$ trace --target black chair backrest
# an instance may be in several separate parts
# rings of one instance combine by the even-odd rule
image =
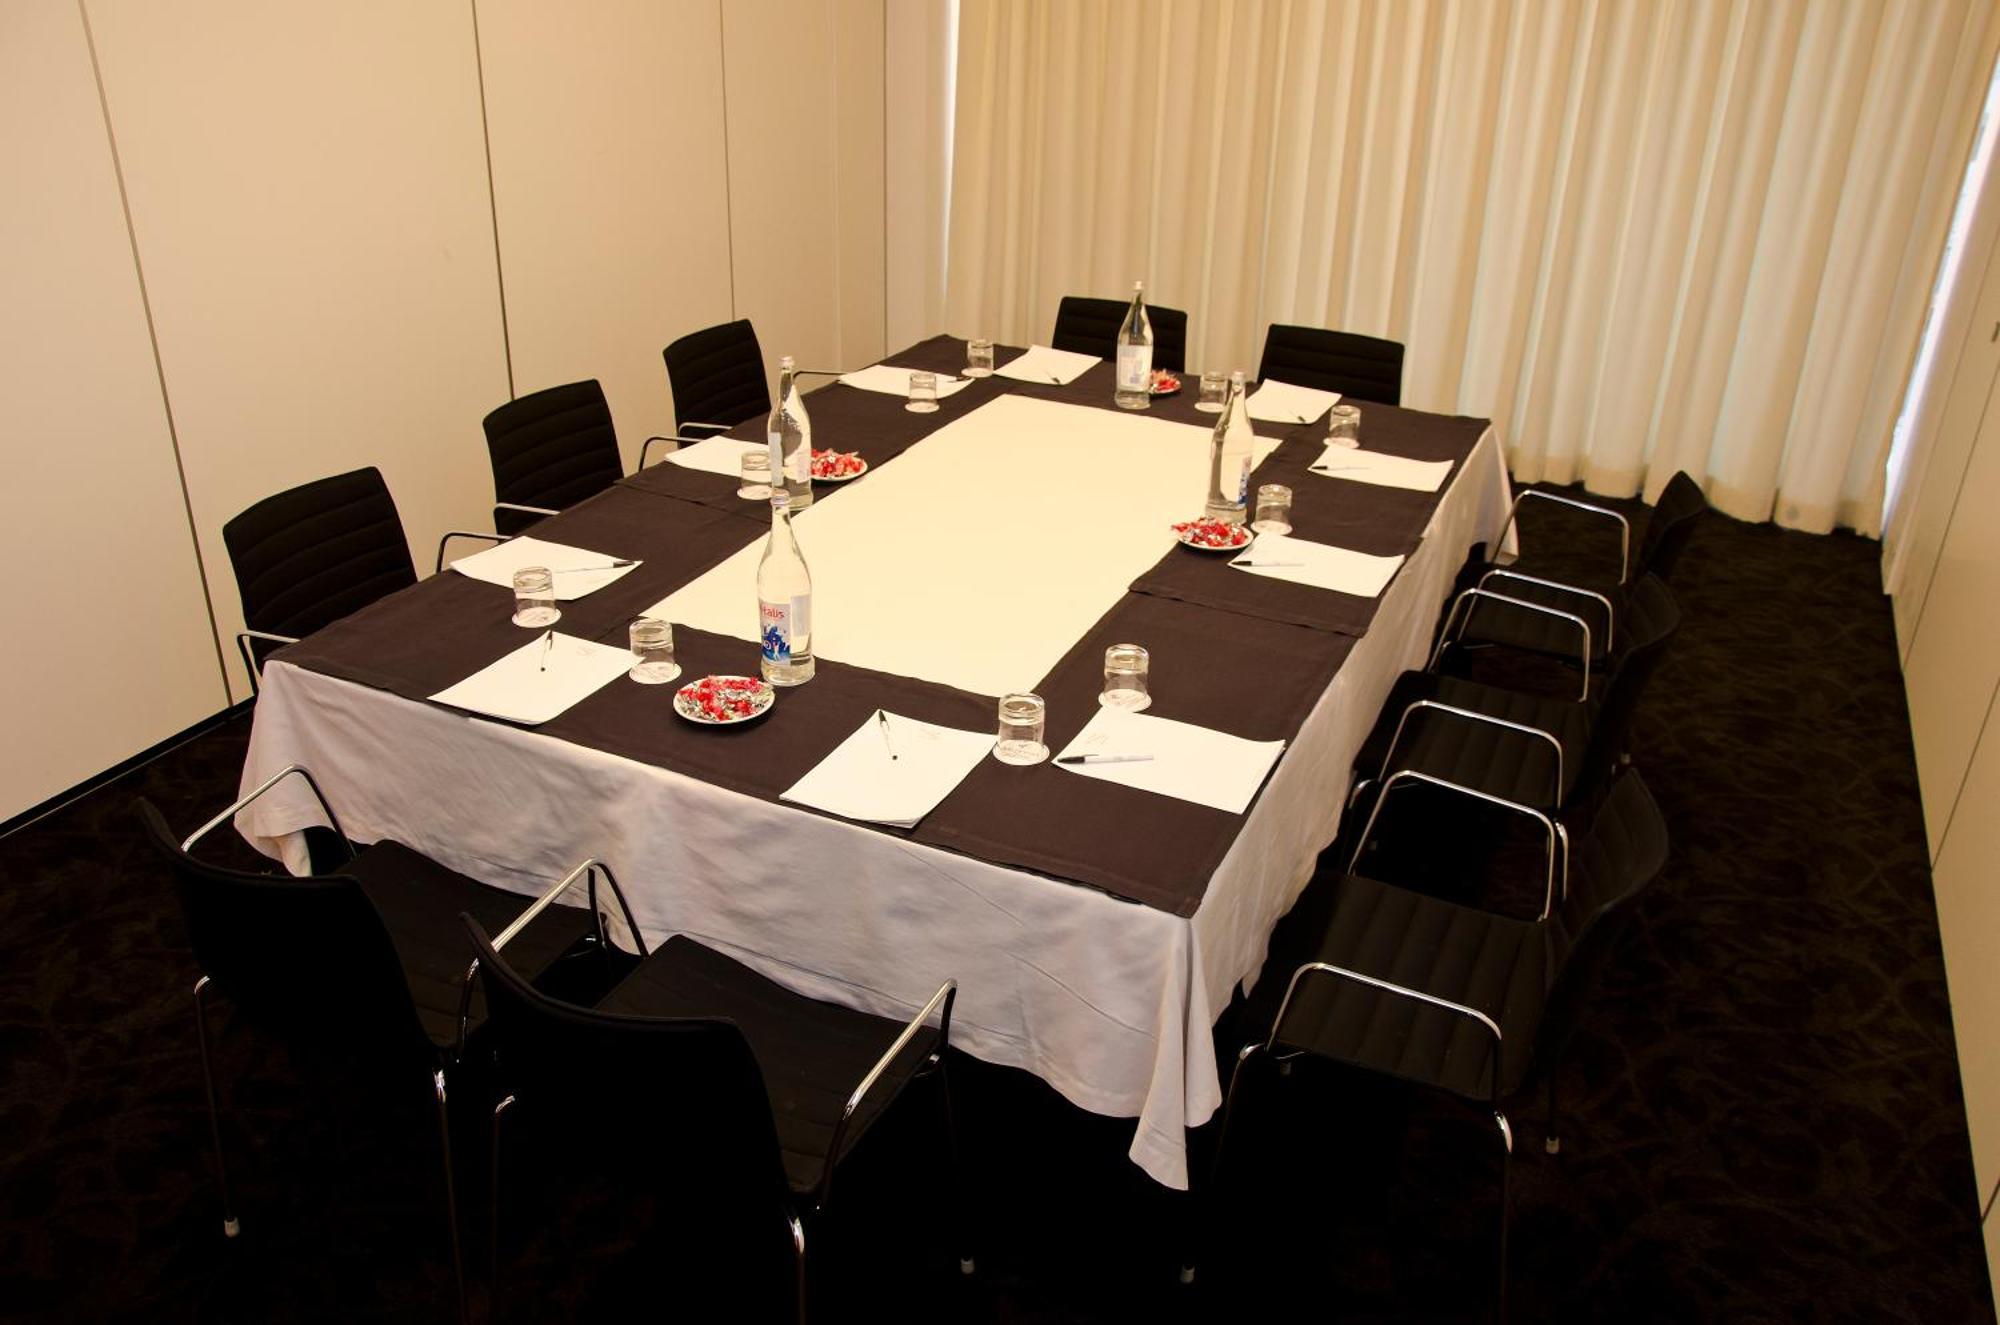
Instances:
[[[1664,579],[1669,577],[1694,528],[1696,519],[1710,508],[1701,486],[1685,471],[1678,471],[1664,488],[1644,530],[1633,566],[1634,577],[1649,573]]]
[[[693,332],[672,342],[663,351],[677,424],[710,423],[732,425],[770,412],[771,405],[762,354],[751,321],[743,319]]]
[[[136,803],[144,828],[170,867],[192,948],[203,972],[253,1020],[283,1029],[311,1032],[317,1041],[335,1041],[379,1059],[421,1055],[430,1044],[416,1013],[400,959],[379,913],[353,877],[342,875],[291,877],[246,872],[202,862],[184,851],[154,804],[142,798]]]
[[[1345,397],[1399,406],[1405,349],[1401,343],[1360,334],[1298,326],[1274,324],[1269,327],[1258,374],[1258,381],[1275,380],[1298,386],[1339,392]]]
[[[1627,591],[1623,609],[1618,618],[1617,651],[1609,662],[1610,674],[1593,727],[1584,766],[1587,776],[1611,767],[1624,751],[1633,712],[1680,624],[1681,615],[1672,593],[1658,577],[1647,574]]]
[[[1635,900],[1654,882],[1668,855],[1668,835],[1659,808],[1636,770],[1627,769],[1610,787],[1582,840],[1571,845],[1567,892],[1553,920],[1542,926],[1550,951],[1551,982],[1535,1037],[1534,1058],[1546,1062],[1548,1053],[1559,1052],[1576,1025],[1582,1008],[1620,934],[1629,922]]]
[[[380,472],[370,467],[305,484],[260,501],[224,525],[223,536],[239,588],[245,623],[251,629],[300,638],[395,591],[415,584],[416,576],[400,517]]]
[[[1067,295],[1060,300],[1054,331],[1050,343],[1052,348],[1101,356],[1115,361],[1118,334],[1131,304],[1127,301]],[[1154,337],[1153,369],[1179,373],[1185,370],[1187,322],[1186,312],[1148,303],[1147,314]]]
[[[599,383],[593,379],[540,390],[516,399],[490,412],[482,421],[494,474],[496,501],[561,510],[605,489],[623,475],[623,465],[609,408]],[[495,510],[495,529],[502,534],[518,534],[537,518],[519,512]]]
[[[692,1170],[779,1199],[788,1192],[778,1138],[761,1070],[740,1028],[728,1019],[632,1016],[579,1007],[543,994],[512,969],[474,917],[463,915],[477,957],[486,1013],[485,1030],[505,1092],[553,1126],[635,1123],[647,1149],[682,1173]]]

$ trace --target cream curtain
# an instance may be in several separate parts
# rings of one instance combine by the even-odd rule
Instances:
[[[1190,367],[1254,367],[1268,323],[1334,326],[1406,342],[1405,404],[1493,418],[1521,480],[1577,481],[1608,495],[1655,494],[1676,469],[1690,469],[1726,513],[1801,528],[1879,530],[1884,461],[2000,32],[2000,0],[1159,0],[962,0],[946,292],[947,323],[960,333],[1045,341],[1061,294],[1119,295],[1143,277],[1153,300],[1190,312]]]

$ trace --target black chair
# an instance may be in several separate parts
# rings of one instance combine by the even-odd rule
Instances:
[[[1405,349],[1399,342],[1353,333],[1299,326],[1275,324],[1269,326],[1258,373],[1258,381],[1276,380],[1297,386],[1339,392],[1342,396],[1394,406],[1399,405]]]
[[[771,404],[762,355],[752,324],[747,318],[684,335],[664,348],[663,356],[673,398],[677,432],[723,432],[741,422],[770,412]]]
[[[1407,672],[1397,682],[1357,760],[1356,804],[1363,792],[1378,787],[1377,809],[1390,783],[1404,773],[1419,773],[1492,796],[1541,809],[1559,809],[1602,783],[1624,759],[1633,711],[1679,626],[1680,614],[1669,589],[1650,575],[1633,587],[1620,647],[1608,667],[1594,672],[1582,641],[1588,630],[1578,622],[1574,639],[1582,670],[1582,688],[1575,697],[1538,694],[1496,686],[1439,671]],[[1439,644],[1443,655],[1455,641],[1449,636]]]
[[[311,774],[293,764],[178,842],[155,806],[141,798],[137,808],[146,830],[171,870],[200,975],[194,986],[196,1025],[226,1237],[239,1234],[223,1146],[206,1016],[209,987],[231,999],[243,1019],[289,1043],[299,1054],[413,1086],[428,1076],[439,1130],[450,1241],[462,1319],[467,1312],[450,1147],[447,1076],[485,1015],[469,986],[474,953],[458,917],[470,913],[497,927],[527,921],[524,898],[468,879],[393,841],[354,849]],[[191,853],[202,839],[290,775],[305,779],[345,856],[337,870],[300,878],[256,873],[205,863]],[[589,937],[595,915],[566,910],[539,920],[518,934],[515,955],[522,969],[538,974]]]
[[[262,659],[276,646],[290,643],[417,581],[399,514],[379,470],[370,467],[304,484],[260,501],[223,525],[223,537],[238,585],[246,628],[236,638],[255,691]]]
[[[498,1300],[502,1162],[509,1134],[526,1127],[560,1138],[581,1122],[614,1128],[628,1115],[671,1165],[675,1191],[727,1190],[763,1208],[775,1237],[781,1217],[793,1249],[799,1319],[806,1310],[805,1219],[827,1209],[837,1166],[913,1078],[936,1075],[952,1172],[958,1165],[944,1061],[956,984],[948,979],[907,1024],[798,996],[712,948],[679,934],[648,955],[643,950],[640,966],[592,1008],[563,1002],[536,989],[516,971],[514,943],[519,926],[560,893],[560,886],[491,941],[481,918],[466,916],[484,990],[501,1097],[493,1110],[492,1181],[493,1278]],[[963,1273],[974,1270],[970,1255],[960,1258]]]
[[[1095,355],[1115,360],[1118,335],[1130,308],[1129,301],[1065,295],[1060,301],[1050,344],[1052,348]],[[1179,373],[1185,371],[1187,320],[1186,312],[1149,303],[1146,310],[1154,338],[1153,369]]]
[[[1636,772],[1628,771],[1613,785],[1579,847],[1565,890],[1538,920],[1514,919],[1351,874],[1338,879],[1331,914],[1313,957],[1293,970],[1268,1033],[1240,1053],[1224,1104],[1206,1205],[1214,1213],[1232,1133],[1241,1128],[1250,1078],[1302,1055],[1432,1089],[1491,1113],[1501,1141],[1498,1299],[1501,1318],[1506,1312],[1510,1168],[1515,1136],[1505,1108],[1538,1080],[1547,1088],[1546,1152],[1558,1154],[1557,1085],[1560,1056],[1581,1017],[1589,991],[1632,913],[1632,904],[1656,877],[1667,856],[1667,834],[1656,804]]]
[[[1494,644],[1551,656],[1570,656],[1574,650],[1573,632],[1549,613],[1560,612],[1580,617],[1590,626],[1599,662],[1615,647],[1615,633],[1631,583],[1648,575],[1668,580],[1708,503],[1698,483],[1683,470],[1670,479],[1642,530],[1636,555],[1632,551],[1630,522],[1617,511],[1561,494],[1533,488],[1518,493],[1502,536],[1515,527],[1524,505],[1545,504],[1550,512],[1575,512],[1617,524],[1620,548],[1615,574],[1606,552],[1574,537],[1538,537],[1512,561],[1476,563],[1459,580],[1468,588],[1497,587],[1507,598],[1531,605],[1528,609],[1491,599],[1479,604],[1473,619],[1464,623],[1459,638],[1466,645]]]
[[[598,493],[623,476],[623,466],[610,411],[599,382],[594,379],[539,390],[515,399],[490,412],[483,421],[495,482],[494,528],[502,535],[517,535],[539,519]]]

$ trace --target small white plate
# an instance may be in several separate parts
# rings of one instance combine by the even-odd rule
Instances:
[[[1196,551],[1216,553],[1238,553],[1249,547],[1255,540],[1256,534],[1246,526],[1234,526],[1241,540],[1225,545],[1212,545],[1194,540],[1191,531],[1175,530],[1177,539],[1184,546]]]
[[[775,691],[769,684],[757,678],[719,674],[706,676],[676,690],[673,699],[673,707],[676,714],[698,725],[735,725],[753,720],[768,712],[775,702]],[[742,682],[755,687],[755,692],[744,692],[751,703],[751,712],[720,718],[712,717],[689,694],[709,682],[718,683]]]
[[[843,483],[859,477],[868,472],[869,465],[865,459],[860,459],[861,468],[851,473],[834,476],[822,476],[815,474],[812,481],[824,483]]]

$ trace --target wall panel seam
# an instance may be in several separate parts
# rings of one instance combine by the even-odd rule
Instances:
[[[1978,751],[1989,727],[1996,703],[2000,703],[2000,681],[1996,681],[1974,742],[1939,833],[1938,848],[1932,859],[1933,869],[1942,857],[1966,785],[1971,779],[1972,769],[1977,759]]]
[[[497,210],[497,192],[495,186],[486,90],[483,69],[483,51],[479,27],[478,0],[469,0],[474,44],[475,66],[482,132],[482,140],[489,197],[489,211],[492,234],[504,358],[510,400],[516,398],[515,376],[511,350],[511,339]]]
[[[192,506],[169,387],[166,378],[150,296],[136,234],[123,167],[86,0],[76,0],[105,131],[153,360],[190,542],[207,615],[225,707],[234,700],[204,559]]]

